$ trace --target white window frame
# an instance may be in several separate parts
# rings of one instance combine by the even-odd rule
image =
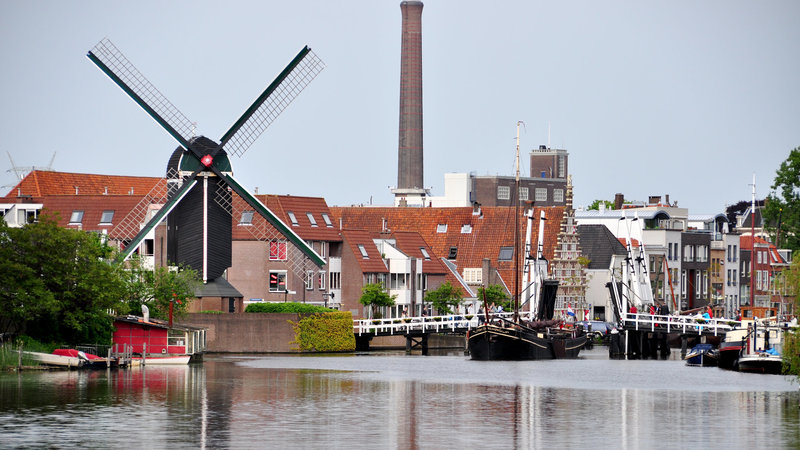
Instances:
[[[564,190],[562,189],[553,189],[553,202],[558,203],[563,203],[564,201]]]
[[[321,213],[321,215],[326,226],[330,228],[334,226],[333,225],[327,213]]]
[[[546,202],[547,200],[547,189],[545,188],[535,188],[534,194],[535,196],[534,200],[538,202]]]
[[[313,290],[314,288],[314,271],[312,270],[307,270],[306,272],[306,276],[304,281],[305,283],[305,289],[308,290]]]
[[[252,225],[253,217],[254,219],[254,214],[255,212],[251,210],[246,210],[248,211],[243,211],[241,215],[239,225]]]
[[[101,215],[100,224],[101,225],[109,225],[113,223],[113,220],[115,212],[114,210],[104,210]]]
[[[357,244],[357,246],[362,256],[362,258],[366,259],[370,259],[369,258],[366,248],[363,244]]]
[[[294,226],[299,226],[299,223],[293,211],[287,211],[287,214],[291,222],[291,225]]]
[[[317,281],[317,287],[318,289],[323,291],[327,288],[325,287],[326,283],[326,272],[324,271],[320,271],[318,272]]]
[[[497,189],[497,199],[500,200],[510,200],[510,190],[511,190],[509,186],[498,186]]]
[[[307,212],[306,214],[309,221],[312,227],[318,227],[316,220],[311,212]]]
[[[448,225],[446,224],[437,224],[436,232],[439,233],[446,233],[447,231]]]
[[[420,246],[420,251],[422,254],[425,260],[430,260],[430,255],[426,249],[427,248],[421,247]]]
[[[522,201],[527,201],[529,198],[529,188],[527,187],[520,187],[519,190],[519,200]]]
[[[71,214],[69,224],[72,225],[81,224],[84,216],[84,210],[73,210]]]
[[[288,260],[288,242],[285,240],[270,240],[268,243],[268,259],[271,261],[284,261]],[[273,247],[273,244],[275,244],[278,250],[274,256],[272,251]],[[280,249],[283,246],[285,257],[281,258]]]
[[[268,288],[269,292],[274,292],[283,293],[288,291],[287,286],[287,270],[270,270],[268,274]],[[278,279],[277,287],[273,288],[271,282],[271,277],[273,273],[277,275]],[[281,274],[284,282],[283,289],[280,289],[280,282]]]
[[[472,228],[471,224],[463,224],[461,228],[461,234],[469,234],[472,232]]]

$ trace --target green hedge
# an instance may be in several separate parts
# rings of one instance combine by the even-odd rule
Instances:
[[[335,311],[313,314],[302,318],[297,322],[289,321],[295,331],[295,340],[291,342],[302,352],[339,352],[355,350],[355,337],[353,331],[352,313]]]
[[[336,310],[319,306],[302,303],[293,302],[283,303],[272,303],[267,302],[263,303],[255,303],[249,304],[245,310],[246,313],[286,313],[309,314],[332,312]]]

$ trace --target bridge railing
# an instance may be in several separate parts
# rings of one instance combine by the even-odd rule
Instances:
[[[414,332],[443,332],[470,329],[479,326],[479,319],[477,315],[467,315],[455,314],[449,315],[418,317],[371,319],[364,319],[354,320],[354,333],[360,335],[365,333],[378,334],[406,334]]]
[[[654,315],[640,313],[636,314],[628,314],[622,323],[626,327],[630,327],[636,330],[644,330],[666,332],[680,332],[686,334],[694,333],[701,334],[709,334],[718,335],[720,332],[725,333],[740,325],[740,322],[729,319],[719,318],[706,319],[695,316],[681,315]]]

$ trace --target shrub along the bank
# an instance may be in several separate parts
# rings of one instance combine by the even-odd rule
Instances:
[[[320,306],[294,302],[280,303],[268,303],[255,303],[249,304],[245,310],[246,313],[286,313],[309,314],[331,312],[336,310]]]
[[[302,352],[338,352],[355,350],[355,337],[353,331],[352,313],[336,311],[319,313],[303,317],[297,322],[289,321],[295,331],[295,340],[291,342]]]

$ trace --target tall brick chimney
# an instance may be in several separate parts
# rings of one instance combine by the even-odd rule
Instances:
[[[400,5],[402,16],[399,128],[398,159],[398,179],[396,189],[392,190],[395,195],[395,204],[405,203],[411,206],[424,206],[426,191],[423,184],[423,121],[422,70],[422,15],[423,3],[419,1],[402,1]]]

